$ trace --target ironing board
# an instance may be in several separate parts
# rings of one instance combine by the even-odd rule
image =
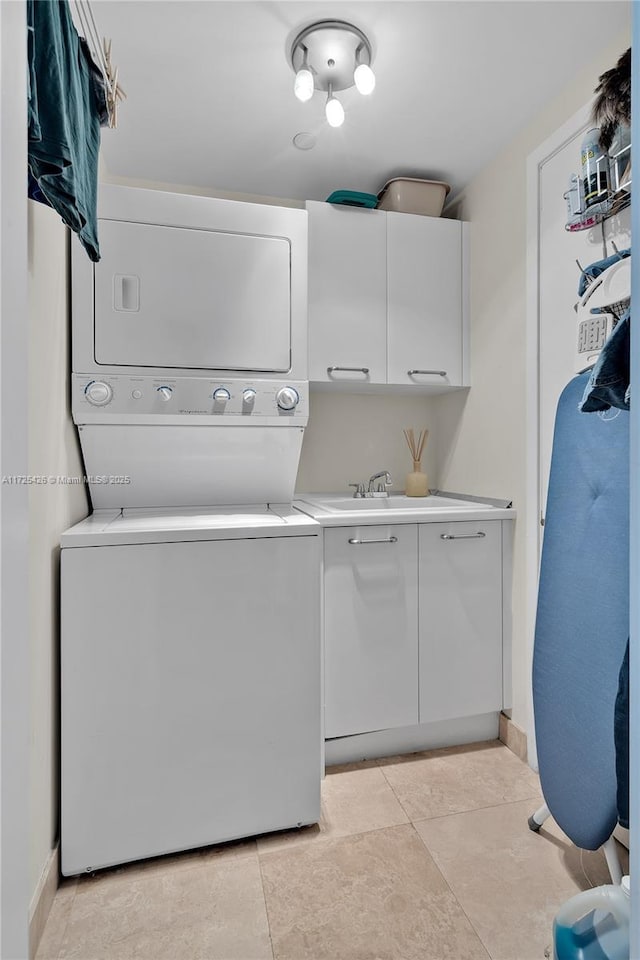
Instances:
[[[625,411],[609,410],[605,415],[579,413],[578,408],[590,371],[572,379],[562,393],[557,408],[542,551],[533,661],[533,698],[539,770],[545,805],[530,818],[529,827],[537,831],[549,813],[576,846],[593,851],[603,845],[613,880],[619,883],[620,869],[611,835],[617,822],[614,711],[619,674],[629,633],[629,416]]]

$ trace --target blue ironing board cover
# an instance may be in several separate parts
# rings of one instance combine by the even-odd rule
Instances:
[[[577,411],[590,371],[569,381],[559,400],[556,417],[543,542],[533,660],[533,697],[539,770],[544,799],[558,825],[579,848],[595,850],[609,838],[617,821],[614,733],[614,709],[620,669],[629,632],[629,595],[628,572],[629,532],[629,414],[611,410],[612,419]]]

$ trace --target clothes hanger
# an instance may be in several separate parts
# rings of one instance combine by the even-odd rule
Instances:
[[[108,126],[114,129],[117,125],[117,112],[118,102],[126,98],[126,94],[118,80],[118,68],[113,66],[111,59],[111,53],[112,41],[103,37],[101,43],[99,34],[89,0],[74,0],[83,36],[88,45],[94,61],[102,74],[105,87],[105,97],[108,115]]]

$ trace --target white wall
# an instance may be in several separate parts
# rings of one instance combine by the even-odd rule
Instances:
[[[309,426],[306,430],[296,485],[296,492],[350,492],[347,483],[364,481],[380,470],[389,470],[393,481],[391,491],[403,491],[406,474],[412,470],[412,461],[402,430],[408,428],[430,430],[421,467],[427,474],[431,489],[437,487],[439,480],[436,457],[435,410],[433,397],[417,396],[315,392],[311,391]]]
[[[29,682],[28,663],[27,586],[28,568],[27,545],[28,506],[26,485],[5,483],[0,485],[0,518],[1,524],[0,577],[2,596],[0,619],[0,729],[1,733],[0,914],[0,957],[4,960],[27,956],[28,945],[28,700]],[[25,114],[27,65],[26,60],[26,11],[24,2],[0,3],[0,263],[2,279],[0,286],[0,376],[1,476],[27,474],[27,372],[26,283],[27,207],[25,181],[27,154]]]
[[[465,190],[454,212],[462,219],[471,221],[471,389],[467,397],[459,394],[435,398],[440,484],[445,489],[464,490],[475,495],[512,498],[518,514],[514,551],[513,608],[513,721],[526,730],[529,724],[530,665],[526,647],[526,608],[525,514],[536,506],[526,501],[527,474],[525,429],[527,400],[526,311],[526,164],[528,155],[591,98],[601,72],[612,67],[630,42],[630,34],[625,33],[582,71]]]
[[[30,843],[29,874],[30,894],[33,898],[57,837],[58,823],[58,751],[59,538],[61,532],[89,513],[85,486],[49,482],[49,478],[82,477],[84,473],[76,434],[69,411],[69,346],[67,273],[68,269],[67,232],[58,215],[48,207],[28,201],[29,416],[28,472],[31,476],[47,478],[48,482],[29,486],[29,643],[31,676],[30,707],[31,723],[30,748]]]

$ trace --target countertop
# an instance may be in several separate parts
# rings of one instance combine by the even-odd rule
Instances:
[[[391,494],[387,496],[359,499],[348,493],[299,493],[293,503],[295,508],[311,517],[323,526],[341,526],[408,523],[496,520],[514,520],[516,512],[508,505],[509,501],[481,500],[462,494],[432,494],[426,497],[410,497],[400,494]]]

